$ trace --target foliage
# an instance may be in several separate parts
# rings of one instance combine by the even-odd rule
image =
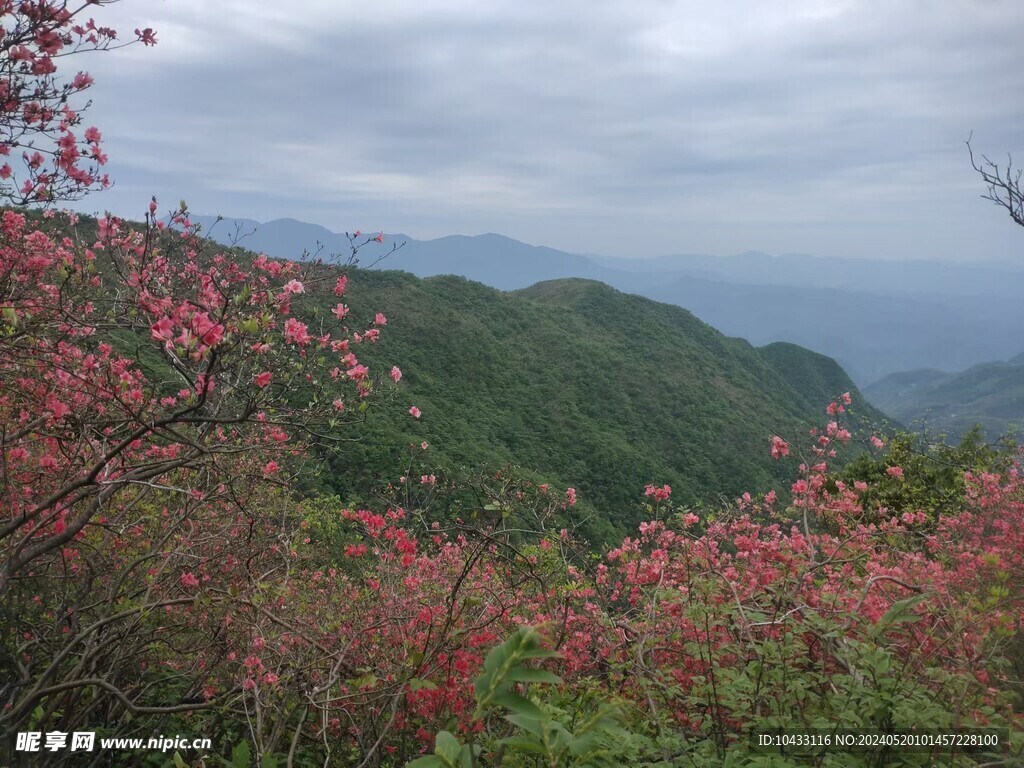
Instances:
[[[841,479],[848,484],[865,483],[868,487],[858,496],[865,511],[874,511],[882,518],[922,510],[934,521],[946,514],[955,514],[961,507],[967,487],[965,476],[1011,470],[1017,446],[1007,444],[992,446],[985,441],[978,430],[973,430],[964,435],[959,444],[927,443],[924,437],[907,432],[896,433],[890,440],[884,458],[862,453],[841,472]]]
[[[961,439],[977,424],[991,440],[1024,426],[1024,353],[1009,361],[980,364],[954,374],[931,370],[909,371],[890,375],[866,388],[865,395],[876,405],[903,423],[923,432],[944,432],[952,439]]]
[[[517,683],[536,684],[559,684],[561,679],[548,671],[528,666],[524,662],[558,655],[540,648],[540,637],[534,629],[523,627],[490,652],[484,662],[484,671],[475,681],[476,718],[480,720],[493,710],[501,708],[510,712],[503,717],[514,727],[513,735],[501,739],[493,753],[493,764],[516,765],[516,755],[532,757],[541,765],[578,767],[618,765],[614,739],[629,735],[617,725],[618,717],[614,711],[605,708],[584,719],[572,733],[547,710],[512,690]],[[434,754],[409,762],[409,768],[467,768],[492,764],[474,742],[462,744],[450,732],[441,730],[435,738]]]
[[[533,472],[532,481],[579,489],[581,517],[589,514],[614,526],[614,533],[586,532],[607,547],[641,522],[632,512],[636,492],[654,477],[672,486],[678,500],[714,504],[747,491],[765,492],[785,479],[790,468],[772,463],[762,448],[769,434],[799,435],[824,402],[815,390],[804,392],[787,381],[776,359],[740,340],[726,338],[682,309],[631,296],[590,281],[554,281],[509,294],[453,277],[418,279],[406,274],[357,270],[352,272],[353,307],[378,307],[390,317],[386,347],[364,352],[370,362],[385,354],[403,361],[408,393],[425,413],[417,423],[400,417],[400,411],[377,413],[362,434],[357,462],[328,462],[329,490],[343,497],[365,489],[365,480],[402,476],[409,444],[430,444],[429,463],[455,478],[516,464]],[[822,368],[821,382],[831,382],[830,392],[857,390],[829,359],[794,347],[789,354],[808,368]],[[866,420],[879,420],[882,416],[857,397],[856,408]]]

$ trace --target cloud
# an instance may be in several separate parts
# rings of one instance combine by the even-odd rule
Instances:
[[[863,0],[798,0],[784,4],[737,0],[719,4],[661,0],[537,4],[448,0],[363,4],[297,0],[287,6],[237,1],[176,0],[172,3],[123,3],[104,10],[125,30],[148,25],[158,29],[159,46],[114,52],[88,62],[97,79],[93,117],[105,130],[118,190],[88,204],[140,207],[127,198],[147,189],[174,200],[186,196],[197,210],[262,219],[293,215],[337,229],[383,227],[419,235],[495,231],[572,250],[627,254],[670,253],[686,242],[712,253],[757,248],[841,255],[978,257],[978,242],[990,242],[991,257],[1011,254],[1016,233],[978,211],[978,186],[962,144],[973,129],[978,147],[993,154],[1019,150],[1024,78],[1018,53],[1024,6],[1012,0],[880,3]]]

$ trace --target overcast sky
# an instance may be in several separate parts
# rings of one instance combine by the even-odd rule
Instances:
[[[126,0],[94,10],[96,18],[129,34],[134,27],[154,26],[160,44],[73,60],[96,76],[89,121],[103,129],[115,190],[88,198],[83,208],[139,216],[153,193],[168,206],[185,197],[194,212],[265,220],[290,216],[340,231],[381,229],[421,238],[491,232],[575,252],[630,256],[746,251],[882,258],[1024,259],[1024,231],[979,196],[985,189],[970,167],[964,142],[973,131],[975,148],[1001,161],[1012,151],[1024,165],[1024,5],[1020,0],[443,0]]]

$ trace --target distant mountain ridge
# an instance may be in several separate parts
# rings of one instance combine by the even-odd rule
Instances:
[[[994,263],[966,265],[937,262],[890,262],[819,258],[802,255],[771,256],[753,251],[733,257],[669,256],[656,259],[615,259],[583,256],[541,246],[528,245],[500,235],[450,236],[422,242],[401,234],[387,234],[382,246],[373,243],[361,250],[360,261],[367,265],[398,243],[406,243],[377,267],[407,271],[422,277],[454,273],[502,290],[517,290],[545,280],[576,277],[598,280],[621,290],[685,307],[724,333],[749,339],[755,346],[779,342],[795,343],[834,358],[862,386],[901,370],[920,368],[955,370],[1013,354],[1019,345],[1017,329],[1024,328],[1024,303],[1018,299],[1024,282],[1024,257],[1019,267]],[[249,220],[224,220],[212,229],[213,238],[230,245],[236,230],[247,235],[238,244],[282,258],[298,258],[304,253],[348,257],[351,242],[344,235],[291,219],[280,219],[262,224]],[[209,226],[216,218],[195,216],[193,220]]]
[[[1012,431],[1024,429],[1024,352],[1005,362],[983,363],[957,373],[947,373],[935,370],[915,370],[893,374],[866,388],[863,393],[878,407],[907,425],[923,427],[932,432],[945,432],[956,439],[976,424],[980,425],[990,440]]]

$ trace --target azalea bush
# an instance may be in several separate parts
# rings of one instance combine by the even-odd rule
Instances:
[[[287,577],[297,521],[286,490],[307,444],[342,441],[378,388],[398,381],[400,370],[376,377],[357,359],[358,344],[375,342],[387,320],[383,315],[350,319],[343,301],[347,278],[342,270],[325,276],[321,266],[224,255],[200,237],[183,204],[163,222],[153,199],[141,225],[106,216],[91,226],[55,209],[0,212],[0,621],[0,733],[7,750],[16,731],[95,728],[102,733],[136,732],[150,715],[171,716],[208,707],[255,676],[226,679],[214,669],[230,652],[225,633],[234,612],[263,600],[261,589]],[[9,203],[52,203],[107,185],[98,129],[74,133],[82,118],[73,98],[93,84],[86,72],[59,80],[55,61],[84,50],[116,48],[117,33],[60,2],[3,3],[0,152],[13,161],[0,168],[0,193]],[[334,312],[314,326],[297,315],[307,294],[334,294]],[[156,42],[152,29],[135,32],[143,45]]]
[[[539,708],[569,702],[570,709],[592,695],[621,707],[631,737],[619,743],[619,759],[630,764],[667,765],[880,765],[976,764],[974,757],[939,751],[913,753],[820,751],[813,759],[782,749],[771,755],[752,751],[750,733],[780,728],[895,730],[1007,727],[1014,747],[987,756],[995,765],[1020,759],[1021,716],[1014,710],[1012,660],[1024,613],[1019,580],[1024,483],[1013,465],[1003,473],[966,474],[958,509],[936,522],[924,508],[893,511],[861,503],[872,496],[866,482],[848,486],[831,472],[827,461],[850,434],[834,421],[815,431],[792,487],[792,505],[779,509],[773,495],[759,501],[745,495],[732,507],[707,516],[670,508],[670,488],[651,484],[645,492],[653,519],[611,552],[587,575],[567,568],[573,629],[547,634],[549,646],[563,657],[552,669],[562,675],[562,690],[533,698]],[[532,764],[512,757],[499,729],[490,741],[464,734],[479,750],[477,765]],[[455,754],[439,735],[432,760],[443,763]],[[791,444],[777,436],[770,445],[779,461],[791,454]],[[909,471],[885,474],[913,482]]]

